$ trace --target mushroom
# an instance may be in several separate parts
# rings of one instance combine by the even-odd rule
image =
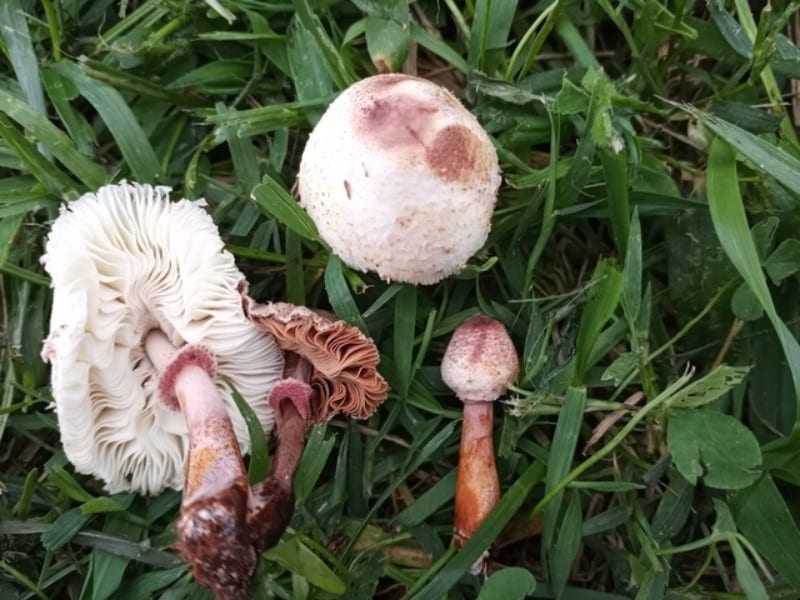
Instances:
[[[248,430],[230,395],[229,381],[252,407],[266,431],[273,426],[273,412],[267,399],[270,388],[282,377],[284,358],[270,335],[254,327],[242,313],[239,288],[244,279],[224,245],[210,216],[196,203],[185,200],[169,202],[169,188],[125,183],[106,186],[67,205],[53,224],[42,261],[53,282],[54,294],[49,336],[44,343],[43,357],[52,363],[52,389],[64,450],[77,471],[101,478],[109,492],[131,491],[154,495],[169,487],[185,490],[177,530],[181,552],[191,564],[195,578],[225,597],[235,597],[254,571],[255,555],[245,542],[244,522],[249,492],[241,454],[249,451]]]
[[[360,270],[375,270],[383,279],[418,284],[432,284],[459,270],[486,241],[496,197],[501,180],[496,152],[488,136],[473,115],[447,90],[427,80],[406,75],[388,74],[369,77],[349,87],[331,104],[314,129],[304,149],[298,176],[299,200],[318,228],[319,234],[346,264]]]
[[[272,335],[286,356],[284,379],[273,386],[269,399],[276,416],[277,447],[269,475],[263,483],[254,487],[251,505],[250,525],[266,543],[272,539],[277,539],[290,520],[294,506],[292,479],[303,451],[306,429],[310,424],[325,422],[341,412],[362,420],[369,417],[386,398],[389,387],[377,370],[380,355],[373,342],[358,329],[326,313],[286,303],[258,304],[243,294],[244,311],[256,326]]]
[[[516,379],[519,371],[519,361],[514,345],[502,323],[489,317],[479,315],[467,319],[456,328],[444,354],[441,365],[441,375],[444,382],[464,404],[464,410],[455,497],[454,542],[460,549],[473,534],[493,509],[501,494],[493,446],[492,403],[504,393],[508,385]],[[487,554],[473,565],[474,574],[483,571]]]

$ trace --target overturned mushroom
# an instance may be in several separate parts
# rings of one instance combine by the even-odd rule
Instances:
[[[300,202],[316,224],[322,238],[345,263],[360,270],[374,270],[385,280],[432,284],[459,270],[487,239],[498,188],[501,180],[497,156],[491,141],[474,116],[446,89],[426,80],[406,75],[379,75],[362,80],[345,90],[329,107],[312,132],[303,153],[298,176]]]
[[[177,531],[182,554],[190,561],[195,578],[229,598],[248,580],[256,563],[252,549],[244,548],[242,528],[247,500],[247,483],[240,453],[249,451],[248,431],[223,378],[232,383],[250,405],[267,431],[273,426],[273,415],[267,394],[283,372],[283,356],[270,335],[257,329],[243,316],[238,289],[243,279],[209,215],[198,204],[185,200],[170,202],[168,188],[124,183],[106,186],[67,205],[53,225],[42,261],[53,282],[54,296],[49,335],[42,354],[52,365],[52,387],[64,451],[77,471],[101,478],[110,492],[131,491],[154,495],[169,487],[185,490]]]
[[[500,489],[494,453],[492,415],[494,401],[501,396],[518,375],[519,361],[514,345],[502,323],[487,316],[476,316],[467,319],[456,328],[444,354],[441,365],[442,379],[465,405],[457,476],[455,504],[454,540],[457,547],[461,547],[474,533],[490,513],[499,499]],[[473,573],[482,571],[485,564],[485,555],[473,567]]]
[[[244,295],[243,300],[245,312],[258,327],[272,335],[286,355],[284,378],[273,387],[269,400],[276,414],[276,428],[277,446],[270,473],[264,482],[254,487],[250,524],[263,540],[277,539],[290,520],[294,503],[292,479],[303,450],[306,428],[311,424],[325,422],[340,412],[361,420],[369,417],[386,398],[389,386],[377,371],[379,354],[373,342],[355,327],[304,307],[283,303],[258,304]]]

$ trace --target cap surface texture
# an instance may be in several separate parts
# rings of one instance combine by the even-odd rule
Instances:
[[[444,354],[441,365],[441,376],[446,385],[452,389],[458,398],[464,402],[493,401],[500,397],[516,378],[519,371],[519,359],[514,345],[502,323],[489,317],[480,315],[468,318],[456,328]]]
[[[379,75],[362,80],[344,91],[330,106],[309,137],[301,162],[298,178],[300,201],[316,224],[321,236],[344,262],[355,269],[376,271],[383,279],[424,284],[434,283],[459,270],[486,240],[501,178],[496,153],[491,140],[475,118],[449,91],[429,81],[406,75]]]

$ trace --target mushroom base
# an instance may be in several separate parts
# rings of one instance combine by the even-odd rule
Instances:
[[[176,524],[179,553],[188,564],[196,581],[212,590],[217,598],[238,600],[246,598],[248,588],[257,564],[257,554],[251,542],[250,535],[244,525],[246,517],[248,500],[248,489],[245,481],[210,497],[187,501],[182,505],[181,514]]]

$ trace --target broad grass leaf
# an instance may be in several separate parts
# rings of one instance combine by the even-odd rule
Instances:
[[[107,177],[104,169],[84,156],[66,134],[48,120],[46,116],[34,110],[28,105],[4,90],[0,88],[0,111],[18,123],[27,131],[45,148],[56,158],[79,180],[87,187],[92,189],[99,187],[106,182]]]
[[[250,441],[250,457],[248,469],[248,478],[250,485],[259,482],[266,478],[270,463],[267,439],[267,435],[255,412],[229,380],[227,384],[231,391],[231,396],[246,424]]]
[[[621,354],[605,369],[600,378],[603,381],[611,381],[616,387],[624,380],[638,367],[640,360],[640,354],[632,352],[626,352]]]
[[[52,67],[63,76],[71,80],[78,88],[82,96],[95,108],[116,142],[134,178],[141,183],[156,183],[162,178],[161,166],[151,144],[129,105],[116,89],[89,76],[82,67],[75,63],[63,60]]]
[[[0,33],[5,44],[5,53],[9,58],[18,82],[31,109],[42,116],[46,116],[47,112],[41,82],[39,70],[39,62],[36,55],[26,16],[27,6],[23,7],[23,3],[19,0],[4,0],[0,5]]]
[[[467,60],[471,68],[482,72],[492,74],[497,67],[503,51],[507,43],[517,6],[517,0],[477,0],[474,10],[474,17],[469,38],[469,43]]]
[[[252,190],[251,197],[259,209],[266,214],[273,217],[290,229],[305,239],[314,240],[318,238],[316,227],[308,215],[286,189],[274,179],[268,175],[264,175],[261,183]]]
[[[65,469],[61,465],[53,464],[48,467],[47,472],[47,480],[58,488],[62,492],[72,499],[84,503],[95,498],[82,487],[78,481]]]
[[[709,410],[680,410],[671,415],[668,422],[667,441],[677,469],[688,482],[694,485],[702,477],[707,486],[719,489],[735,490],[744,488],[755,482],[761,475],[762,456],[758,443],[751,431],[739,421],[729,415]]]
[[[588,359],[595,343],[603,327],[613,314],[622,295],[624,283],[621,273],[608,262],[603,260],[598,263],[594,273],[587,303],[583,310],[576,342],[576,362],[574,384],[582,383],[585,372],[588,367]]]
[[[768,600],[770,596],[764,586],[759,576],[757,571],[739,542],[734,540],[731,544],[731,548],[735,561],[735,570],[738,581],[748,600]]]
[[[486,579],[478,596],[478,600],[522,600],[535,591],[536,581],[532,573],[526,569],[519,567],[507,567],[495,572]]]
[[[546,479],[546,491],[553,489],[567,476],[570,471],[582,424],[587,399],[586,388],[582,386],[578,387],[571,386],[568,390],[558,420],[549,454]],[[550,555],[555,551],[556,543],[556,534],[563,495],[563,490],[544,508],[543,541]]]
[[[88,501],[81,505],[81,512],[85,515],[89,515],[99,513],[104,513],[125,511],[129,509],[135,497],[133,493],[120,493],[109,496],[101,496]]]
[[[623,272],[623,307],[629,319],[634,323],[639,315],[641,309],[643,268],[642,263],[642,235],[638,207],[636,207],[630,217],[630,221]]]
[[[720,32],[733,50],[739,55],[744,58],[751,58],[753,50],[753,43],[745,30],[724,7],[721,0],[708,0],[707,5],[711,16]]]
[[[105,600],[114,594],[121,586],[126,569],[131,561],[129,557],[98,548],[91,553],[89,576],[80,597],[95,600]],[[104,533],[108,536],[126,541],[130,539],[138,539],[142,533],[141,527],[117,517],[110,517],[104,529]]]
[[[0,138],[7,144],[7,149],[36,180],[49,192],[55,196],[64,199],[73,196],[78,187],[72,179],[50,161],[42,155],[38,148],[21,133],[4,114],[0,112]]]
[[[778,128],[780,124],[781,119],[765,111],[746,104],[732,101],[721,101],[714,103],[711,109],[714,115],[725,121],[736,124],[740,127],[754,134],[769,133],[775,132]]]
[[[356,326],[369,336],[369,331],[362,317],[345,278],[343,262],[335,255],[331,253],[327,263],[324,276],[325,288],[332,307],[338,317]]]
[[[96,141],[96,137],[88,121],[79,109],[72,105],[72,100],[78,95],[78,91],[72,82],[65,78],[57,72],[50,68],[45,68],[41,70],[42,79],[46,93],[78,151],[86,156],[93,156]]]
[[[319,54],[325,64],[330,76],[339,89],[344,89],[358,80],[351,64],[345,60],[344,54],[340,53],[324,27],[319,17],[308,0],[293,0],[292,4],[295,9],[295,17],[301,25],[307,29],[313,40]]]
[[[456,469],[454,468],[420,496],[416,498],[414,502],[395,517],[394,524],[399,527],[410,528],[425,522],[433,514],[443,506],[451,502],[455,494],[456,474]]]
[[[444,41],[415,22],[411,20],[410,25],[411,39],[420,46],[443,59],[453,67],[462,73],[466,74],[472,72],[467,62],[459,53],[455,51]]]
[[[756,484],[732,496],[729,501],[737,527],[759,553],[775,567],[789,585],[796,589],[800,589],[800,569],[798,569],[798,557],[800,557],[800,530],[786,502],[771,477],[765,476]]]
[[[786,356],[793,380],[795,391],[795,428],[800,416],[800,346],[777,312],[763,273],[756,248],[749,228],[739,188],[735,158],[736,154],[732,146],[716,137],[712,142],[709,156],[707,190],[710,211],[717,235],[728,257],[755,294],[765,310],[777,333]],[[792,177],[800,188],[800,162],[786,155],[797,165]],[[771,154],[781,154],[780,150],[771,147]]]
[[[603,147],[599,151],[606,187],[606,199],[610,217],[612,232],[619,257],[627,259],[627,247],[631,222],[631,217],[629,205],[628,184],[627,154],[624,150],[616,151]]]
[[[88,522],[92,515],[84,515],[79,506],[65,511],[54,521],[53,521],[41,535],[41,541],[43,548],[50,550],[56,550],[60,548],[70,541]]]
[[[307,437],[306,445],[294,478],[294,484],[296,504],[303,504],[311,494],[335,445],[336,440],[334,436],[326,436],[326,426],[314,426]]]
[[[131,577],[123,588],[119,590],[115,596],[115,600],[149,600],[155,596],[157,591],[162,589],[178,580],[187,570],[185,564],[171,569],[161,570],[145,573]]]
[[[568,506],[558,532],[558,536],[551,554],[549,564],[551,585],[556,598],[561,598],[563,594],[576,556],[580,547],[582,526],[583,522],[580,498],[580,494],[574,494]]]
[[[264,558],[276,562],[293,573],[304,577],[313,585],[331,594],[340,595],[346,591],[346,584],[323,560],[296,537],[291,536],[263,554]]]
[[[406,397],[411,384],[413,355],[417,309],[417,294],[415,286],[404,284],[396,297],[394,311],[394,353],[393,357],[399,388],[397,392],[402,399]]]
[[[366,19],[366,39],[368,51],[373,64],[380,73],[392,73],[400,71],[408,55],[410,40],[410,31],[408,15],[407,0],[395,0],[385,3],[403,6],[405,10],[405,19],[399,21],[394,19],[376,15],[369,15]]]
[[[736,149],[744,157],[748,159],[762,172],[773,177],[796,194],[800,194],[800,161],[779,147],[733,124],[716,117],[691,108],[685,108],[690,114],[701,121],[714,133]],[[738,179],[728,180],[728,186],[738,186]],[[712,142],[712,150],[711,157],[713,157],[715,145],[719,146],[718,142]],[[723,158],[722,154],[717,150],[717,159]],[[711,172],[711,161],[709,167],[709,176]]]
[[[239,137],[249,137],[263,134],[291,127],[300,127],[307,126],[308,122],[304,111],[309,108],[316,107],[324,108],[333,98],[316,99],[305,103],[297,102],[283,103],[236,111],[232,110],[219,114],[206,114],[206,121],[217,125],[234,127]]]
[[[318,103],[320,98],[331,98],[336,90],[334,83],[318,51],[310,31],[297,21],[293,19],[289,29],[289,37],[287,47],[287,55],[297,97],[300,102],[305,103],[304,112],[311,124],[315,124],[326,110],[325,104]]]
[[[735,570],[738,582],[746,594],[748,599],[767,600],[768,596],[755,568],[743,548],[739,540],[735,535],[730,535],[729,542],[735,561]],[[714,499],[714,505],[717,515],[714,530],[721,533],[736,534],[737,530],[734,518],[728,506],[720,499]]]

